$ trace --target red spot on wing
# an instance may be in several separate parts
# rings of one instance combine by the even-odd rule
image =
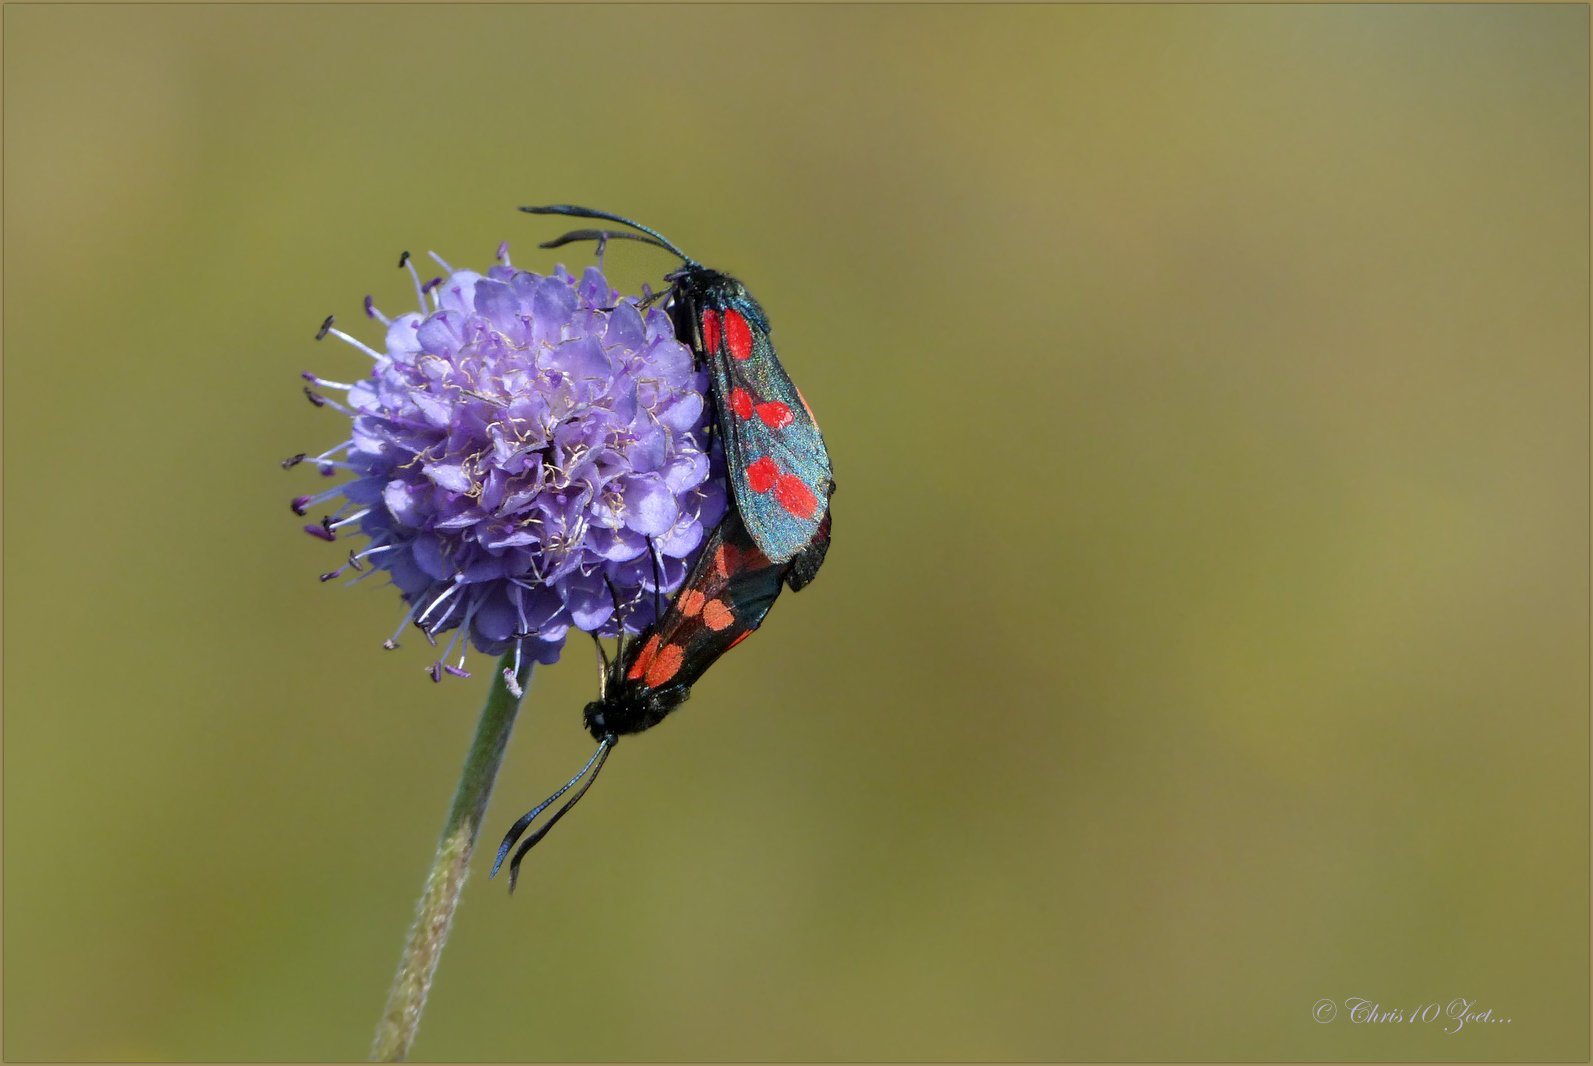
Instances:
[[[792,424],[793,418],[790,408],[784,403],[777,401],[771,401],[756,405],[756,411],[761,420],[771,429],[778,430]]]
[[[816,496],[801,479],[793,475],[781,474],[774,488],[774,496],[784,509],[796,517],[807,519],[812,518],[816,512],[818,500]]]
[[[764,456],[747,466],[746,473],[750,489],[756,493],[765,493],[774,488],[781,475],[779,467],[771,457]]]
[[[733,308],[727,308],[724,312],[723,328],[726,343],[732,356],[736,359],[744,361],[752,356],[752,336],[751,331],[744,317]]]
[[[753,631],[750,629],[740,634],[729,644],[725,650],[728,651],[747,638]]]
[[[714,599],[706,603],[702,610],[703,622],[709,629],[717,632],[729,627],[735,620],[734,612],[722,600]]]
[[[743,420],[747,420],[751,418],[754,412],[754,405],[752,399],[745,389],[736,386],[731,392],[729,400],[729,405],[736,415]]]
[[[659,649],[646,671],[645,682],[649,688],[659,688],[677,673],[684,659],[684,648],[676,644],[670,644]]]
[[[731,554],[731,546],[722,544],[715,553],[713,566],[720,579],[727,580],[731,574],[733,562]]]
[[[702,317],[702,325],[703,343],[707,352],[715,352],[719,346],[720,338],[720,324],[718,314],[714,309],[710,308],[704,311]]]
[[[703,608],[705,598],[704,594],[692,588],[681,596],[680,607],[682,614],[688,618],[696,616]]]
[[[644,675],[656,656],[660,642],[659,636],[655,633],[644,647],[627,675],[627,679],[636,680]]]

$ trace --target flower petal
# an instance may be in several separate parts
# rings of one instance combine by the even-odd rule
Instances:
[[[627,518],[626,525],[635,532],[645,536],[658,536],[671,528],[679,513],[674,496],[659,477],[640,476],[630,480],[624,492],[624,500]]]

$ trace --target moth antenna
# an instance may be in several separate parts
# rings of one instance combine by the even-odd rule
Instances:
[[[606,760],[606,753],[618,740],[613,734],[604,737],[597,751],[574,777],[549,797],[515,822],[500,845],[489,878],[496,875],[509,850],[525,831],[532,821],[582,779],[596,762],[601,769],[600,755]],[[530,846],[545,835],[548,828],[573,805],[573,799],[544,825],[518,853],[511,868],[511,892],[515,873],[514,867],[518,866],[521,857]],[[590,784],[590,779],[574,798],[578,800]]]
[[[521,862],[530,849],[542,840],[559,820],[575,806],[596,780],[617,740],[617,736],[610,732],[602,738],[596,752],[579,774],[522,821],[528,824],[530,818],[555,800],[591,770],[590,774],[580,788],[552,817],[521,843],[510,863],[509,872],[509,890],[513,892],[517,882]],[[504,854],[511,845],[513,841],[507,837],[501,847],[493,870],[495,874]],[[517,828],[523,832],[524,826],[516,822]]]
[[[535,214],[554,214],[576,217],[597,219],[620,223],[650,236],[660,243],[660,246],[672,252],[689,265],[698,265],[695,261],[657,231],[619,215],[576,205],[559,204],[539,206],[523,206],[519,210]]]
[[[646,235],[599,229],[583,229],[569,232],[559,237],[539,244],[541,248],[556,248],[572,243],[583,241],[598,241],[601,248],[604,243],[611,239],[628,239],[654,246],[675,254],[679,254],[676,249]]]

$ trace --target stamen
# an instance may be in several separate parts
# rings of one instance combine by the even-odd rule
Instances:
[[[503,678],[506,688],[514,698],[518,700],[523,698],[524,692],[518,681],[518,674],[521,667],[523,640],[517,638],[514,649],[514,658],[512,667],[503,671]],[[506,259],[507,251],[507,241],[500,249],[500,258]]]
[[[328,528],[335,529],[352,524],[371,512],[371,508],[367,507],[335,522],[330,525]]]
[[[440,667],[445,672],[457,676],[461,675],[446,664],[446,660],[452,651],[460,636],[461,630],[456,628],[452,637],[438,658],[435,665]],[[462,675],[468,677],[468,674]]]
[[[518,619],[520,633],[529,633],[530,629],[525,613],[522,586],[519,582],[515,582],[511,587]],[[517,657],[520,649],[517,645]]]
[[[383,648],[387,650],[393,650],[399,647],[398,636],[410,622],[421,601],[418,597],[408,611],[397,629],[389,639],[383,642]]]
[[[507,409],[511,405],[506,401],[487,396],[459,386],[461,393],[462,393],[501,409]]]
[[[307,386],[303,390],[315,407],[328,407],[352,418],[357,417],[357,413],[342,403],[315,392]]]
[[[416,620],[416,625],[421,625],[433,611],[462,587],[456,580],[453,584],[436,598],[428,608]]]
[[[509,257],[509,242],[506,240],[501,242],[497,252],[497,259],[507,266],[512,266]]]
[[[385,326],[391,326],[391,320],[377,309],[374,305],[372,296],[366,295],[364,301],[364,307],[367,317],[372,318],[380,322]]]
[[[441,632],[456,612],[461,601],[455,601],[449,605],[447,610],[434,622],[428,627],[423,629],[423,633],[432,646],[436,646],[435,635]]]
[[[318,341],[322,340],[331,329],[335,318],[334,315],[328,315],[320,326],[315,338]]]
[[[422,284],[408,252],[404,251],[399,262],[400,268],[407,267],[412,276],[415,285],[420,311],[423,315],[427,313],[425,294]]]
[[[385,361],[389,358],[384,354],[376,351],[343,331],[334,328],[327,330],[330,334],[362,351],[373,358],[381,361]]]
[[[607,698],[607,679],[609,668],[607,654],[597,633],[591,633],[597,653],[598,681],[598,690],[599,702]],[[622,654],[623,649],[622,645],[618,654]]]
[[[300,376],[319,387],[337,389],[346,391],[354,387],[352,385],[321,378],[310,371],[303,371]]]
[[[306,525],[303,527],[305,532],[316,537],[330,542],[336,540],[336,534],[325,528],[319,525]]]
[[[359,562],[359,557],[354,550],[350,549],[345,563],[336,570],[322,574],[319,579],[324,582],[335,578],[351,568],[357,571],[364,571]],[[360,579],[356,579],[348,584],[355,583]]]
[[[381,573],[382,571],[373,569],[362,572],[357,576],[344,583],[344,587],[349,587],[362,582]]]
[[[296,514],[303,516],[309,508],[340,496],[344,486],[340,485],[317,494],[295,497],[291,505]]]
[[[470,644],[469,633],[474,614],[482,602],[482,597],[473,598],[456,633],[456,641],[460,636],[464,637],[461,647],[461,653],[456,668],[449,670],[457,676],[468,678],[470,674],[464,667]],[[450,642],[449,653],[451,653],[452,642]]]

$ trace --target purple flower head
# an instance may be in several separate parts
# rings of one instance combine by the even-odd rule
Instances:
[[[351,435],[337,446],[306,461],[327,476],[346,475],[337,486],[291,501],[295,514],[340,499],[336,511],[305,530],[325,541],[356,531],[370,542],[322,580],[353,570],[386,573],[409,608],[402,624],[416,624],[433,644],[441,633],[455,632],[429,672],[465,675],[465,644],[494,655],[515,649],[517,673],[521,655],[541,664],[555,661],[571,626],[609,636],[642,630],[653,618],[655,602],[682,583],[692,556],[726,508],[722,463],[708,452],[707,375],[694,369],[691,351],[675,339],[668,315],[613,292],[596,266],[577,279],[559,266],[551,277],[513,269],[503,245],[500,264],[482,274],[441,265],[448,276],[423,283],[406,256],[422,309],[389,320],[366,297],[365,313],[388,327],[381,351],[325,324],[320,335],[334,335],[374,360],[370,375],[347,385],[305,373],[310,400],[351,418]],[[342,403],[317,390],[346,391]],[[464,635],[457,664],[447,663]]]

